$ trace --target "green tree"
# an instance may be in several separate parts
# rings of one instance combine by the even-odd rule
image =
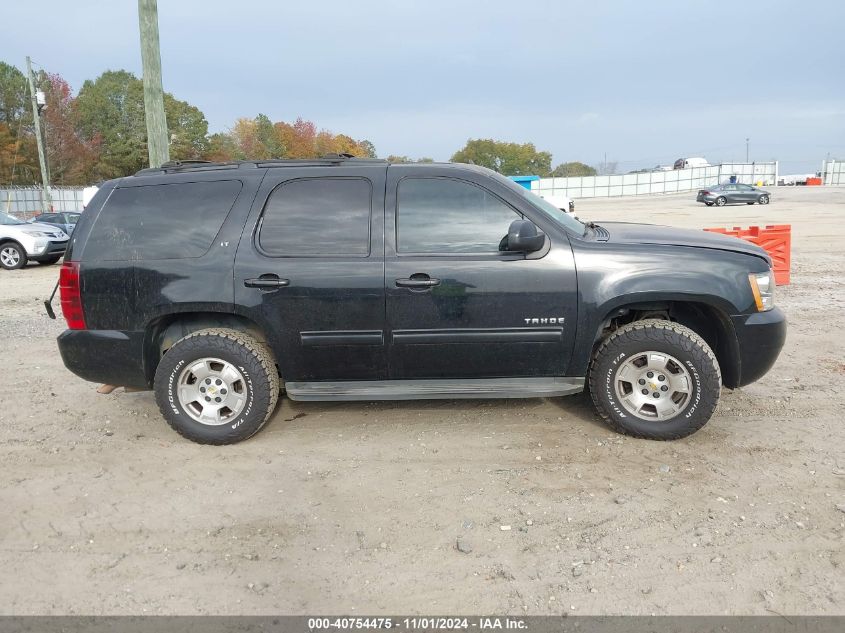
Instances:
[[[264,148],[264,158],[274,159],[283,158],[285,154],[285,149],[284,144],[277,133],[272,122],[267,115],[261,113],[255,118],[256,127],[256,135],[258,143]]]
[[[202,158],[207,152],[209,144],[208,133],[208,123],[203,113],[197,108],[184,101],[177,100],[169,93],[164,94],[164,104],[167,123],[170,134],[170,160],[194,160]]]
[[[463,148],[450,157],[453,162],[469,163],[486,167],[506,175],[531,175],[548,176],[551,170],[551,153],[537,150],[533,143],[520,144],[489,139],[470,139]]]
[[[26,79],[23,73],[15,67],[0,61],[0,123],[5,123],[12,129],[17,129],[18,122],[25,116],[31,118],[28,101],[28,89]]]
[[[432,163],[435,161],[431,158],[427,157],[422,157],[418,159],[413,159],[407,156],[403,155],[389,155],[386,160],[392,163]]]
[[[595,176],[597,172],[595,168],[581,162],[575,161],[560,164],[554,168],[550,175],[556,177]]]
[[[363,153],[363,157],[370,158],[377,158],[377,154],[376,149],[373,143],[365,139],[359,142],[359,146]]]
[[[129,175],[148,165],[148,160],[142,82],[131,73],[121,70],[105,72],[94,81],[88,80],[84,83],[75,101],[77,129],[81,137],[93,146],[99,146],[99,152],[94,171],[99,178],[111,178]],[[171,142],[171,159],[187,159],[198,158],[208,151],[207,122],[202,112],[190,104],[178,100],[169,93],[164,93],[165,109]]]
[[[208,146],[205,154],[202,158],[217,162],[225,162],[235,160],[244,159],[232,135],[228,133],[215,133],[208,137]]]
[[[100,178],[113,178],[129,175],[142,168],[147,162],[146,132],[143,102],[143,87],[141,81],[128,71],[106,71],[95,80],[85,80],[75,101],[78,131],[86,141],[100,147],[94,170]]]

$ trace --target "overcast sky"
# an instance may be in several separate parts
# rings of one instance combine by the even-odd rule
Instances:
[[[787,1],[723,0],[550,1],[330,0],[158,0],[164,89],[202,109],[213,132],[227,129],[239,117],[266,113],[273,120],[311,119],[322,127],[373,141],[380,155],[403,154],[446,160],[471,137],[530,142],[553,153],[555,163],[577,159],[592,164],[615,160],[623,171],[670,162],[681,156],[706,156],[710,161],[744,159],[749,136],[752,160],[781,159],[781,172],[818,170],[827,153],[845,159],[845,51],[841,32],[845,19],[844,0]],[[61,74],[77,91],[83,81],[109,69],[127,69],[141,76],[136,0],[42,0],[36,3],[4,1],[0,10],[0,58],[23,69],[27,53],[45,69]]]

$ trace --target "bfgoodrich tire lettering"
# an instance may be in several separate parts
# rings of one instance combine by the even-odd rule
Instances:
[[[279,396],[280,382],[274,359],[269,349],[249,334],[223,328],[211,328],[195,332],[179,340],[165,353],[156,371],[154,387],[157,403],[168,424],[182,436],[199,443],[220,445],[235,443],[251,437],[261,429],[273,413]],[[212,424],[199,421],[195,411],[189,412],[178,396],[178,383],[186,368],[204,359],[229,364],[237,370],[243,403],[232,417]]]
[[[659,440],[677,439],[690,435],[706,424],[715,409],[720,394],[721,376],[717,359],[705,341],[691,329],[670,321],[650,319],[632,323],[621,327],[603,341],[595,354],[590,367],[589,384],[592,398],[599,414],[616,431],[637,437]],[[630,408],[621,402],[615,385],[619,372],[627,360],[651,350],[672,357],[679,365],[677,374],[687,376],[689,390],[678,413],[668,419],[644,419],[631,412]]]

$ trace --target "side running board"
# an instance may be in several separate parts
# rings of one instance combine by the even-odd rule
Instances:
[[[445,399],[470,398],[484,399],[491,398],[520,398],[553,397],[568,395],[584,391],[585,377],[542,377],[536,378],[455,379],[386,380],[382,381],[310,382],[285,382],[285,389],[290,398],[297,401],[337,401],[382,400]]]

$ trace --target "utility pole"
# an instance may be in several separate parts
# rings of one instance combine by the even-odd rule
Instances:
[[[169,160],[169,149],[167,125],[164,109],[157,11],[157,0],[138,0],[139,22],[143,76],[144,99],[149,162],[151,167],[158,167]]]
[[[26,56],[27,76],[30,91],[37,147],[38,151],[43,190],[43,203],[45,207],[41,212],[50,211],[52,208],[52,202],[49,187],[49,174],[47,170],[47,165],[41,129],[40,115],[30,57]]]

